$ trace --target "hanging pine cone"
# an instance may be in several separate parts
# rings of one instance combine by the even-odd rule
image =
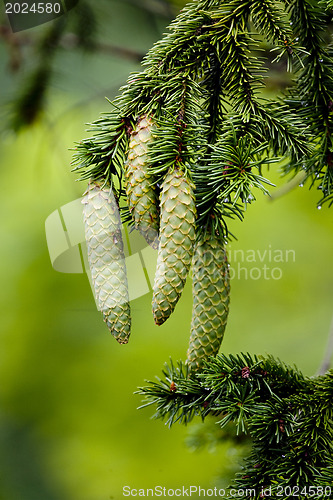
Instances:
[[[152,305],[154,320],[157,325],[161,325],[172,313],[182,292],[190,266],[195,238],[195,223],[196,213],[193,189],[194,185],[179,168],[175,168],[167,174],[162,184],[160,203],[161,218],[160,223],[160,237],[157,264],[153,294],[153,301]]]
[[[82,200],[85,226],[85,234],[88,252],[88,260],[98,305],[103,314],[103,318],[112,334],[120,344],[128,343],[131,321],[127,279],[125,260],[121,230],[121,222],[117,203],[111,188],[102,186],[101,182],[90,181],[87,189]]]
[[[151,130],[152,128],[152,119],[145,116],[143,116],[139,121],[132,133],[130,137],[128,159],[125,166],[126,187],[126,191],[129,209],[136,228],[143,236],[149,245],[156,249],[158,245],[159,215],[158,210],[158,201],[152,181],[151,177],[148,173],[149,160],[148,151],[148,145],[152,138]]]
[[[227,257],[223,242],[214,235],[210,235],[201,238],[196,245],[192,263],[193,279],[192,286],[193,304],[190,343],[187,353],[187,361],[190,371],[194,370],[201,369],[205,360],[210,356],[216,356],[219,350],[223,337],[226,326],[229,308],[229,302],[230,286]]]

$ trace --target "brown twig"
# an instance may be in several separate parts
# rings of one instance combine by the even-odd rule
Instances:
[[[134,61],[141,62],[145,54],[134,50],[106,43],[97,42],[95,45],[94,50],[98,52],[107,54],[114,55]],[[72,33],[66,33],[61,39],[59,45],[66,49],[77,48],[79,45],[79,37]]]
[[[25,33],[13,33],[7,25],[0,25],[0,36],[7,44],[12,52],[15,48],[16,55],[21,53],[21,47],[32,45],[35,43],[35,38]],[[96,42],[94,49],[95,51],[107,54],[114,55],[133,61],[141,62],[145,54],[134,50],[105,43],[100,43]],[[61,38],[59,42],[59,46],[66,49],[75,49],[79,47],[79,37],[73,33],[66,33]],[[20,63],[22,62],[20,58]]]

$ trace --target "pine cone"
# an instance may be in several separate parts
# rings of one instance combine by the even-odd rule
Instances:
[[[230,286],[227,257],[223,242],[215,236],[213,235],[201,238],[196,245],[193,260],[193,280],[192,284],[193,304],[190,343],[187,353],[187,361],[190,371],[203,368],[203,362],[211,356],[216,356],[219,350],[223,337],[226,326],[229,308],[229,302]]]
[[[172,313],[183,290],[187,275],[190,267],[195,239],[195,223],[196,213],[194,195],[193,191],[194,187],[193,183],[189,181],[182,170],[176,168],[167,174],[162,184],[160,208],[161,212],[159,248],[153,293],[153,304],[152,304],[154,320],[157,325],[161,325]]]
[[[103,318],[112,334],[120,344],[128,343],[131,321],[125,260],[121,230],[121,221],[117,203],[111,188],[102,186],[101,182],[90,181],[87,189],[82,200],[85,226],[85,234],[88,252],[88,260],[98,305],[103,314]]]
[[[148,144],[152,139],[151,128],[152,130],[152,120],[144,116],[140,120],[132,133],[129,145],[128,159],[125,166],[126,188],[129,209],[136,228],[143,236],[149,245],[154,248],[158,248],[158,237],[159,223],[158,202],[157,198],[151,177],[148,173],[149,160],[148,151]]]

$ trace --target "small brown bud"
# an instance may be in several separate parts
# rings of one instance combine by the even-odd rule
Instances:
[[[170,392],[175,392],[177,388],[175,383],[173,380],[170,385]]]

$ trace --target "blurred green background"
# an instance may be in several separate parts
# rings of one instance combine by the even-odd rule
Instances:
[[[150,310],[151,293],[132,301],[133,328],[130,344],[119,346],[107,332],[98,313],[86,274],[62,274],[52,269],[45,234],[45,221],[52,212],[81,196],[86,186],[77,180],[70,167],[73,143],[87,136],[85,123],[95,120],[109,105],[104,97],[113,98],[131,71],[138,69],[138,60],[161,35],[164,29],[183,2],[104,0],[84,3],[94,9],[98,47],[81,50],[66,33],[64,42],[53,55],[53,70],[46,93],[43,111],[31,125],[13,133],[8,126],[13,105],[27,86],[27,78],[38,62],[36,46],[52,23],[17,34],[18,45],[10,33],[3,14],[0,44],[0,98],[2,122],[1,145],[1,257],[0,446],[0,500],[97,500],[122,498],[122,487],[145,488],[158,485],[174,488],[193,484],[206,488],[228,484],[237,463],[237,450],[228,442],[194,451],[186,442],[192,428],[176,426],[170,430],[159,421],[150,420],[153,409],[137,410],[141,398],[132,394],[138,386],[160,374],[165,361],[185,358],[191,317],[191,285],[190,280],[173,316],[160,328],[154,326]],[[273,201],[259,194],[257,202],[249,207],[244,222],[234,221],[229,226],[238,239],[230,245],[231,263],[236,273],[232,283],[230,319],[222,348],[225,353],[249,352],[260,354],[272,354],[288,363],[295,364],[308,375],[315,374],[324,355],[332,314],[333,279],[332,260],[333,251],[332,212],[326,207],[316,209],[318,194],[304,185]],[[274,263],[276,251],[293,250],[295,258]],[[286,184],[275,167],[266,175],[279,186]],[[263,278],[263,265],[271,269],[277,267],[279,279]],[[246,261],[248,250],[258,252],[255,263]],[[74,8],[67,21],[75,26]]]

